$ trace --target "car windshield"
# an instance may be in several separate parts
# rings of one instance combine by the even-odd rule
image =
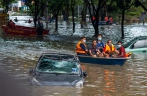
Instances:
[[[137,38],[135,38],[133,39],[124,45],[124,48],[126,48],[130,46]]]
[[[74,74],[78,74],[79,72],[79,65],[77,61],[75,60],[71,60],[67,59],[69,60],[64,59],[60,59],[54,58],[55,59],[51,58],[53,59],[47,58],[41,58],[37,67],[36,66],[36,70],[39,72],[52,73],[61,73]]]

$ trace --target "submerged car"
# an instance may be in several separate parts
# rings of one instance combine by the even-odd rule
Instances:
[[[34,68],[29,70],[30,77],[30,81],[31,85],[38,86],[73,86],[82,87],[84,82],[84,78],[87,76],[86,72],[83,71],[80,66],[78,58],[74,55],[65,54],[55,53],[45,53],[41,55],[35,67]]]
[[[141,52],[146,53],[147,51],[147,36],[139,36],[141,37],[137,37],[131,40],[131,41],[124,45],[126,52]]]

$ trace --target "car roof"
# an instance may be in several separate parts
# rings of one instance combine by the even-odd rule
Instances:
[[[136,37],[133,39],[138,39],[147,38],[147,36],[138,36],[140,37]]]
[[[77,61],[78,60],[76,56],[76,55],[69,54],[57,53],[42,53],[41,58],[45,58],[43,57],[55,60],[64,60],[62,59],[67,60],[76,60]]]

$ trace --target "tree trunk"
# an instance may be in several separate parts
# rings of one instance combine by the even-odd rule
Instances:
[[[86,22],[86,20],[87,8],[85,1],[83,4],[83,10],[82,17],[82,21]]]
[[[37,23],[36,25],[37,19],[37,15],[35,15],[34,18],[34,25],[36,29]]]
[[[55,31],[58,31],[58,16],[59,10],[56,15],[55,13]]]
[[[95,18],[96,19],[95,22],[95,28],[94,26],[95,30],[95,36],[94,34],[95,38],[99,33],[99,8],[96,13]]]
[[[73,27],[73,34],[75,31],[75,26],[74,13],[74,5],[72,8],[72,15]]]
[[[121,27],[122,37],[121,37],[123,40],[124,36],[124,14],[125,10],[123,8],[122,10],[122,16]]]

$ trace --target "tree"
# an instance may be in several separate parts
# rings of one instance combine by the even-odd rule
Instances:
[[[49,4],[49,8],[52,10],[53,14],[53,15],[55,18],[55,31],[59,30],[58,29],[58,21],[59,11],[62,9],[64,2],[63,0],[50,0]]]
[[[135,7],[141,6],[146,12],[147,10],[147,9],[139,0],[135,0],[135,5],[134,3]]]
[[[74,20],[75,14],[75,8],[76,4],[78,4],[82,2],[81,0],[70,0],[70,3],[72,15],[73,28],[73,34],[75,31],[75,18]]]
[[[127,10],[134,4],[135,0],[116,0],[118,8],[121,9],[122,13],[121,27],[122,38],[124,38],[124,19],[125,11]]]
[[[2,1],[2,4],[6,13],[7,13],[9,8],[9,4],[10,4],[14,1],[16,0],[0,0],[1,3]]]
[[[34,24],[35,28],[37,24],[36,23],[37,20],[39,15],[41,12],[41,11],[45,11],[41,9],[44,9],[44,6],[47,7],[46,4],[46,0],[33,0],[35,1],[30,0],[26,0],[26,3],[25,3],[30,9],[33,16]]]
[[[94,36],[97,36],[99,34],[99,25],[98,22],[99,22],[100,9],[103,8],[106,4],[108,2],[108,0],[99,0],[97,1],[97,0],[84,0],[85,3],[86,3],[87,6],[90,14],[90,17],[92,22],[92,25],[93,25],[95,32],[95,35]],[[93,15],[95,17],[95,20],[92,20]],[[97,6],[95,6],[96,4]],[[91,10],[93,10],[91,11]],[[92,12],[93,11],[93,12]]]
[[[65,0],[65,1],[62,8],[63,20],[67,22],[68,22],[69,13],[70,3],[69,5],[69,0]]]

